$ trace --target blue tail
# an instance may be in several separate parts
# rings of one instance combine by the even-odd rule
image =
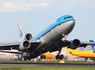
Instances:
[[[95,51],[95,45],[91,45],[93,51]],[[91,42],[95,42],[93,40],[89,40]]]

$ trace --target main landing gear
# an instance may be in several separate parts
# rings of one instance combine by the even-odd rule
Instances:
[[[41,55],[40,58],[41,59],[46,59],[46,56],[45,55]]]
[[[25,57],[24,57],[24,61],[29,60],[30,62],[31,58]]]
[[[57,56],[56,54],[56,59],[60,59],[60,60],[64,58],[64,55],[60,55],[62,47],[61,49],[61,46],[58,50],[59,52]],[[64,39],[65,38],[64,42],[67,42],[66,38],[68,37],[65,37],[69,35],[67,34],[63,34]]]
[[[59,48],[58,50],[59,52],[57,56],[56,54],[56,60],[59,59],[60,60],[64,58],[64,56],[59,54],[61,53],[61,48]]]
[[[30,53],[23,52],[21,55],[22,58],[24,58],[24,61],[29,60],[30,61],[31,60],[30,55]]]
[[[56,57],[56,61],[58,59],[62,60],[60,59],[63,59],[64,56],[62,55],[57,55]]]

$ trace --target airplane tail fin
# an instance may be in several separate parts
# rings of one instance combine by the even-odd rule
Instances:
[[[21,40],[23,37],[24,39],[25,33],[20,23],[21,22],[17,22],[18,29]]]
[[[93,52],[95,52],[95,45],[91,45]],[[93,40],[89,40],[91,42],[95,42]]]

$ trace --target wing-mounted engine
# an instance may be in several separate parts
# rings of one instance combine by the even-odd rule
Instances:
[[[69,46],[68,47],[68,48],[75,49],[79,47],[81,43],[80,42],[78,39],[73,39],[75,40],[72,40]]]
[[[25,41],[21,42],[21,43],[19,47],[19,50],[25,50],[29,48],[30,48],[31,44],[29,41]]]

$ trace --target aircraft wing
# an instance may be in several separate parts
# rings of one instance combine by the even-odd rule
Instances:
[[[25,42],[11,42],[9,43],[4,43],[0,44],[0,50],[9,50],[13,49],[20,50],[19,46],[20,48],[22,44],[23,43]],[[39,45],[40,43],[40,41],[36,40],[34,41],[30,41],[28,42],[34,46],[31,47],[35,47],[34,44]]]
[[[0,50],[8,50],[15,49],[19,49],[19,42],[12,42],[8,43],[1,43],[0,46]]]
[[[95,42],[83,42],[77,39],[73,39],[75,40],[62,40],[57,43],[56,44],[54,48],[50,50],[50,52],[57,51],[59,50],[57,49],[61,49],[63,47],[69,46],[67,48],[75,49],[79,47],[86,47],[88,45],[95,45]]]
[[[73,39],[75,40],[67,41],[69,40],[66,41],[62,40],[61,45],[62,46],[68,46],[68,48],[75,49],[79,47],[86,47],[88,45],[94,45],[95,43],[95,42],[84,42],[77,39]]]

